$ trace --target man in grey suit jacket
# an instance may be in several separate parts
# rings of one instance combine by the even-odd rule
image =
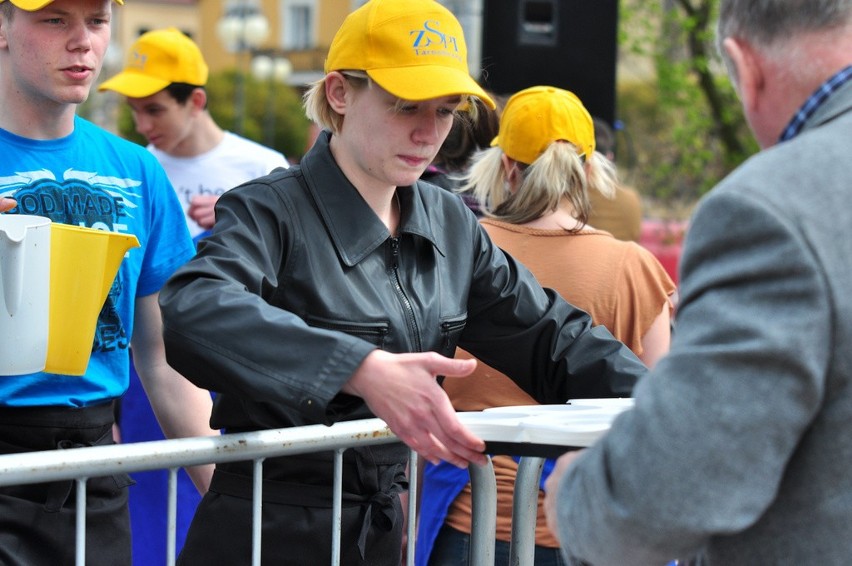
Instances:
[[[683,252],[677,329],[670,352],[635,389],[635,409],[621,415],[601,442],[584,451],[563,456],[548,483],[546,505],[550,524],[569,559],[601,565],[664,564],[673,559],[695,558],[710,565],[852,564],[852,292],[852,267],[852,0],[721,0],[718,42],[744,107],[746,117],[763,150],[728,177],[701,202],[692,219]]]

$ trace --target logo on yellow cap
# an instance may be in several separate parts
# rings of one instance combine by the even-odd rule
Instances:
[[[459,41],[457,37],[448,35],[440,31],[440,22],[436,20],[428,20],[423,23],[422,28],[410,31],[409,35],[414,37],[413,46],[416,55],[449,56],[461,61],[461,57],[459,47]]]

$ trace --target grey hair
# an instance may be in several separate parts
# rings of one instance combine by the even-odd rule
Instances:
[[[771,47],[781,41],[803,33],[839,29],[852,24],[852,0],[721,0],[716,34],[717,48],[720,54],[725,57],[722,41],[730,37],[747,39],[752,43],[765,47]]]

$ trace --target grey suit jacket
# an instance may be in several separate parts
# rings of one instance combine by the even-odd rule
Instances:
[[[681,265],[681,297],[671,352],[635,389],[636,408],[617,419],[609,434],[579,459],[560,485],[560,537],[569,554],[597,565],[661,564],[699,554],[706,563],[722,565],[844,565],[852,563],[852,291],[852,83],[847,83],[816,112],[799,136],[754,156],[706,196],[695,211],[686,240]]]

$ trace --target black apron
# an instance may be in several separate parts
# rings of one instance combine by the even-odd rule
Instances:
[[[332,529],[333,451],[298,456],[266,459],[263,463],[262,543],[261,548],[262,563],[279,566],[299,566],[331,563]],[[403,516],[398,493],[408,488],[405,473],[408,450],[403,444],[351,449],[344,452],[341,542],[341,565],[399,566],[401,557]],[[225,564],[237,566],[251,563],[251,530],[252,462],[218,464],[210,488],[197,509],[178,562],[179,566]]]
[[[0,564],[20,566],[74,564],[76,548],[76,481],[67,481],[0,487]],[[114,411],[111,403],[84,408],[62,407],[0,407],[0,454],[15,454],[38,451],[113,444],[112,428],[114,420]],[[131,550],[127,487],[134,482],[125,473],[114,476],[91,478],[87,481],[86,563],[100,566],[126,566],[131,564]]]

